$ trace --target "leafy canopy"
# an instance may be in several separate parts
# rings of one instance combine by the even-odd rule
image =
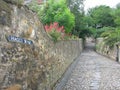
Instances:
[[[101,35],[103,36],[106,43],[108,45],[111,47],[113,47],[115,44],[120,43],[120,4],[117,4],[116,8],[111,10],[113,10],[112,13],[113,17],[114,15],[115,29],[107,31],[106,31]]]
[[[86,29],[84,17],[85,16],[84,13],[84,3],[83,5],[84,0],[66,0],[67,2],[67,4],[73,14],[74,14],[75,18],[75,26],[73,30],[72,29],[72,34],[73,34],[80,37],[81,38],[85,38],[86,34],[88,30]]]
[[[39,15],[41,18],[41,22],[42,20],[43,24],[48,24],[56,22],[58,22],[60,26],[64,26],[65,28],[65,32],[67,33],[71,32],[72,28],[73,28],[75,23],[74,20],[75,19],[74,16],[70,11],[67,6],[65,2],[65,0],[53,1],[55,0],[49,0],[47,4],[45,4],[43,9],[44,10],[40,11]]]
[[[110,46],[111,48],[115,46],[114,45],[120,42],[120,29],[117,29],[109,31],[103,33],[102,35],[104,38],[105,44]]]
[[[109,6],[101,5],[102,6],[98,6],[94,8],[89,9],[88,13],[88,17],[89,16],[93,19],[94,27],[97,27],[99,24],[100,27],[109,26],[114,26],[114,18],[111,13],[112,11],[112,10]]]

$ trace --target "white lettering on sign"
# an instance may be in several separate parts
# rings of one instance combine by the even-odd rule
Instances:
[[[10,36],[12,35],[8,36],[7,40],[8,38],[8,41],[13,42],[17,42],[27,44],[32,45],[34,43],[30,40],[26,40],[26,39],[14,36]]]

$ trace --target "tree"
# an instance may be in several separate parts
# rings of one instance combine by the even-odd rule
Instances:
[[[50,25],[51,23],[58,22],[60,26],[64,26],[65,30],[66,33],[70,33],[74,26],[75,22],[74,23],[75,19],[74,16],[70,11],[66,4],[66,1],[62,0],[56,1],[58,0],[51,0],[47,1],[43,6],[36,5],[36,7],[34,4],[34,8],[43,24],[45,25],[47,25],[45,24]]]
[[[117,27],[120,27],[120,4],[117,4],[117,8],[114,10],[114,14],[115,20],[114,20]]]
[[[119,2],[116,6],[117,9],[120,8],[120,4]]]
[[[67,5],[73,13],[74,8],[76,7],[78,11],[83,13],[84,11],[84,3],[83,5],[84,0],[66,0],[67,4]]]
[[[75,26],[73,30],[72,29],[72,34],[79,36],[81,38],[85,38],[86,34],[85,34],[87,31],[85,22],[84,17],[85,16],[84,13],[84,3],[83,5],[84,0],[67,0],[67,4],[73,14],[74,14],[75,18]]]
[[[113,28],[111,27],[115,27],[115,23],[114,20],[115,18],[113,14],[113,9],[108,6],[102,5],[92,8],[89,9],[87,14],[86,15],[87,18],[86,19],[87,24],[88,28],[91,33],[91,37],[92,36],[95,38],[101,37],[101,34],[104,32],[108,31],[108,30]]]
[[[115,26],[114,19],[114,18],[111,13],[112,11],[112,10],[109,6],[101,5],[102,6],[98,6],[94,8],[89,9],[88,14],[93,20],[94,22],[93,21],[95,29],[97,26],[102,27],[107,26],[105,27],[110,26]]]
[[[102,34],[103,38],[104,36],[105,44],[111,46],[109,47],[114,47],[112,46],[117,45],[118,48],[118,45],[116,44],[120,43],[120,3],[118,4],[117,4],[115,9],[112,9],[112,14],[114,17],[115,27],[116,28],[112,30],[108,30],[103,33]]]
[[[120,42],[120,29],[116,29],[114,30],[110,30],[106,32],[105,31],[102,35],[104,38],[105,44],[109,46],[110,48],[114,47],[114,45]]]

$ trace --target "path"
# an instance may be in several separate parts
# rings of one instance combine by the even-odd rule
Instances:
[[[98,54],[94,51],[92,47],[93,47],[93,44],[89,42],[87,45],[87,47],[83,52],[78,59],[79,60],[75,68],[70,75],[70,72],[68,76],[68,74],[63,77],[63,79],[65,79],[58,84],[63,83],[65,83],[65,85],[63,86],[58,85],[59,88],[55,90],[120,90],[120,64],[119,64],[116,62],[105,57]],[[67,79],[64,78],[68,77],[67,78]],[[66,79],[66,83],[65,81]]]

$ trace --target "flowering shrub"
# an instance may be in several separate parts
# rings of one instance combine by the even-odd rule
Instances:
[[[59,40],[64,39],[65,32],[64,27],[65,26],[58,26],[60,25],[56,22],[54,22],[54,23],[49,25],[45,25],[45,29],[47,33],[51,36],[54,42],[57,42]]]

